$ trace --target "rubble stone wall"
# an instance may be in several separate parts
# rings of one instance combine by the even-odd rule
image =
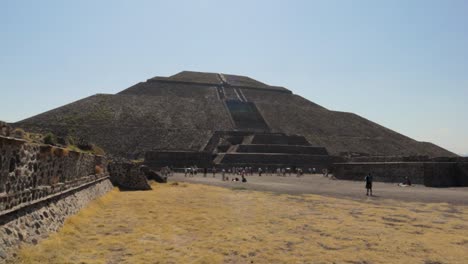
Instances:
[[[23,140],[0,136],[0,263],[6,258],[11,257],[12,252],[22,243],[36,243],[41,238],[45,237],[49,232],[57,230],[63,223],[66,217],[75,213],[90,201],[108,191],[112,188],[107,170],[107,161],[104,157],[70,150],[47,145],[34,144]]]
[[[147,171],[141,164],[135,163],[128,161],[121,161],[119,162],[113,162],[109,164],[110,179],[114,185],[126,190],[151,190],[151,186],[149,185],[148,180],[146,173]]]
[[[107,176],[107,160],[103,157],[46,145],[32,144],[22,140],[4,137],[0,137],[0,212],[7,210],[12,210],[23,205],[72,188],[94,180],[98,177]]]
[[[51,233],[58,231],[63,225],[67,218],[77,213],[91,201],[105,194],[113,188],[113,186],[108,178],[98,180],[66,194],[56,196],[44,201],[0,217],[0,263],[15,257],[15,252],[23,243],[30,244],[36,244],[41,240],[45,238]]]

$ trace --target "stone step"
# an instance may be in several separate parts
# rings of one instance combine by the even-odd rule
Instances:
[[[225,155],[224,153],[220,153],[222,154],[218,154],[213,161],[214,164],[220,164]]]
[[[297,145],[310,146],[310,144],[305,137],[302,136],[292,135],[270,134],[257,134],[253,136],[252,144],[269,145],[275,144],[276,145]]]
[[[251,144],[254,136],[252,135],[248,135],[250,136],[245,136],[243,140],[242,144]]]
[[[273,165],[282,164],[290,166],[311,166],[319,164],[327,164],[329,160],[329,155],[316,155],[294,154],[284,154],[262,153],[220,153],[215,160],[215,164],[226,165],[236,164],[255,165]]]
[[[181,151],[149,151],[145,153],[145,165],[146,165],[153,169],[156,169],[167,166],[176,167],[186,167],[195,165],[199,166],[208,167],[212,164],[212,154],[207,152]]]
[[[250,102],[244,102],[231,100],[227,100],[226,104],[237,129],[245,130],[260,131],[269,131],[270,129],[254,103]]]
[[[272,153],[295,154],[319,155],[328,155],[327,150],[323,147],[308,146],[294,145],[285,145],[263,144],[243,144],[238,146],[237,152],[242,153]]]
[[[233,145],[231,146],[230,146],[228,150],[225,152],[230,153],[234,153],[238,151],[238,147],[241,145]]]

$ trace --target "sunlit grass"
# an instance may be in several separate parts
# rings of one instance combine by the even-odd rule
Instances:
[[[115,190],[95,201],[77,215],[68,219],[61,231],[35,246],[24,247],[19,253],[18,263],[333,263],[465,263],[468,258],[468,211],[466,207],[443,204],[404,203],[395,201],[375,202],[371,200],[363,202],[331,198],[315,195],[292,196],[223,188],[185,183],[177,185],[153,185],[153,190],[144,192],[121,192]]]

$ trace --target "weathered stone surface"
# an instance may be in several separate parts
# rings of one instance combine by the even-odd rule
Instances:
[[[113,187],[111,183],[108,179],[104,179],[95,183],[80,189],[61,196],[57,196],[46,201],[22,209],[7,215],[0,216],[0,263],[3,263],[6,259],[10,259],[18,248],[24,243],[31,244],[36,244],[41,240],[47,237],[50,233],[58,231],[62,226],[67,217],[76,214],[79,210],[87,205],[91,201],[110,191]]]
[[[425,155],[432,157],[443,156],[455,156],[455,154],[429,143],[419,142],[388,129],[355,114],[329,110],[292,93],[287,89],[268,85],[244,76],[208,73],[182,72],[170,77],[157,77],[135,85],[115,95],[96,95],[22,121],[14,125],[36,131],[52,131],[59,136],[73,135],[95,143],[103,148],[109,153],[134,159],[143,158],[145,152],[155,150],[180,151],[201,151],[215,131],[257,131],[280,132],[290,135],[304,136],[312,145],[325,147],[331,155],[354,152],[372,155],[398,155],[402,156]],[[227,102],[236,101],[229,106]]]
[[[108,179],[107,166],[107,161],[104,157],[46,145],[30,143],[24,140],[0,136],[0,263],[5,259],[11,257],[15,249],[23,243],[35,244],[50,233],[59,229],[67,217],[75,213],[93,199],[112,189],[112,185]]]
[[[149,173],[149,169],[141,164],[129,161],[120,161],[116,162],[110,162],[109,167],[110,178],[113,184],[125,190],[151,190],[151,186],[149,185],[148,180],[147,173]]]
[[[140,168],[141,171],[145,174],[147,179],[149,180],[153,180],[159,183],[167,183],[167,177],[162,175],[155,171],[150,169],[148,166],[144,165],[143,164]]]
[[[46,197],[81,185],[94,180],[107,174],[107,162],[104,157],[96,156],[90,154],[72,151],[47,145],[32,144],[25,141],[11,138],[0,137],[0,213],[5,210],[10,210]]]

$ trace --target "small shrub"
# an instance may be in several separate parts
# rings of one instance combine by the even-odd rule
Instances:
[[[27,134],[23,129],[19,128],[15,128],[11,134],[12,136],[16,138],[25,139],[27,138]]]
[[[49,133],[45,135],[43,140],[45,144],[54,145],[58,144],[57,143],[57,139],[55,135],[51,133]]]
[[[86,140],[82,138],[80,138],[77,143],[77,147],[84,151],[92,151],[93,149],[93,145]]]
[[[56,141],[58,145],[66,146],[67,144],[66,138],[64,137],[56,137]]]
[[[106,154],[104,150],[98,146],[97,146],[93,144],[92,145],[92,153],[96,155],[100,155],[102,156]]]

